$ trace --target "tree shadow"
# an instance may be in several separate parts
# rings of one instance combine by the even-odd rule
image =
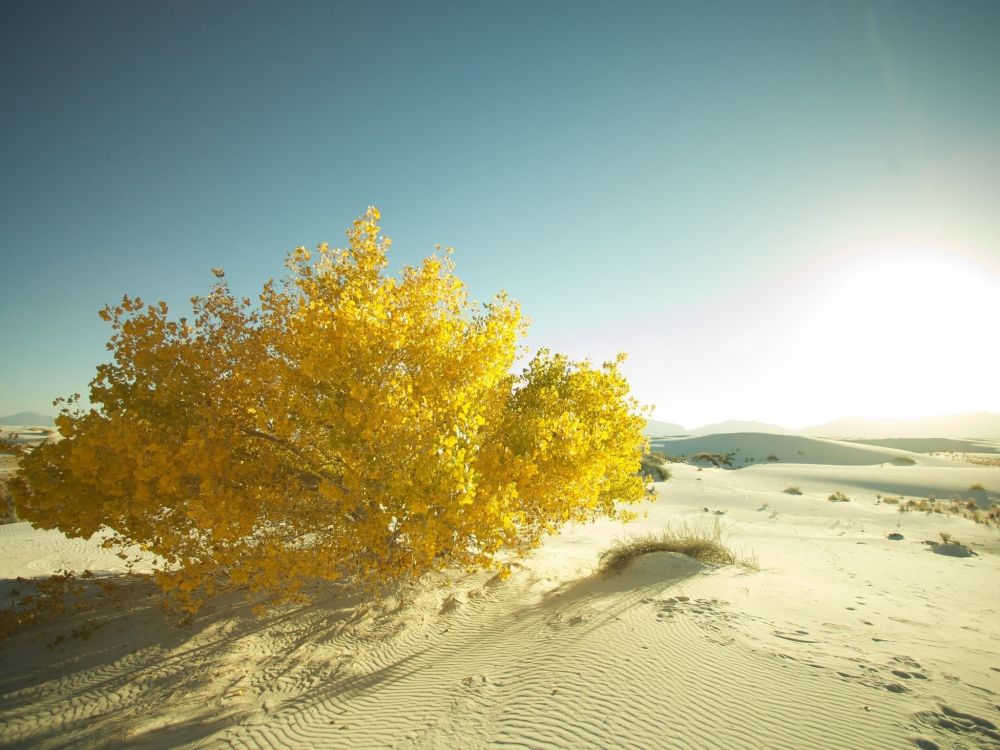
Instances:
[[[446,673],[500,639],[505,629],[538,627],[539,618],[558,617],[563,610],[592,606],[607,618],[621,617],[626,609],[702,573],[703,567],[686,557],[652,554],[617,576],[596,575],[564,584],[522,607],[511,607],[529,582],[500,584],[511,588],[493,592],[498,619],[491,624],[462,627],[459,620],[437,615],[441,608],[406,604],[406,596],[377,602],[344,586],[326,586],[307,604],[285,606],[261,617],[254,614],[244,591],[215,598],[187,622],[161,610],[158,591],[145,576],[120,576],[83,582],[86,606],[61,613],[0,643],[0,711],[4,745],[16,748],[77,747],[169,747],[225,738],[234,731],[242,736],[260,733],[262,743],[309,723],[309,732],[338,732],[331,720],[347,713],[362,717],[368,700],[379,701],[379,692],[427,671]],[[412,630],[414,614],[430,615],[426,641]],[[600,625],[596,620],[568,635],[572,638]],[[0,594],[23,583],[0,581]]]
[[[261,617],[254,614],[246,593],[239,591],[216,597],[196,615],[186,619],[163,610],[159,591],[146,576],[118,576],[78,580],[65,610],[41,618],[0,642],[0,719],[5,747],[87,747],[112,745],[162,747],[198,741],[231,727],[260,708],[240,699],[248,676],[260,671],[276,681],[295,664],[296,654],[309,644],[329,643],[369,612],[363,594],[330,585],[310,604],[283,607]],[[0,579],[0,594],[7,602],[27,592],[39,581]],[[287,632],[279,651],[260,650],[253,641],[265,632]]]

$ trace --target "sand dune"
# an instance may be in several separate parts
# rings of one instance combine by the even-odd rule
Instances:
[[[0,426],[37,426],[52,427],[55,423],[55,418],[52,416],[35,412],[19,412],[11,415],[0,416]]]
[[[728,470],[677,464],[645,518],[626,526],[609,522],[569,527],[520,564],[507,582],[485,574],[441,576],[366,608],[346,591],[329,587],[313,605],[286,608],[257,621],[239,601],[220,600],[180,627],[155,609],[148,584],[126,579],[119,605],[64,617],[4,643],[0,697],[3,744],[14,747],[677,748],[989,748],[1000,742],[1000,532],[955,517],[910,513],[876,502],[874,484],[961,489],[979,480],[989,501],[1000,487],[1000,470],[925,456],[912,466],[878,465],[898,452],[821,440],[791,443],[738,437],[742,451],[809,451],[815,463],[781,461]],[[641,558],[620,576],[596,574],[597,556],[619,535],[718,518],[737,544],[759,554],[761,571],[709,566],[667,552]],[[66,540],[19,523],[0,528],[1,597],[7,601],[16,575],[40,575],[73,560],[121,578],[122,562],[93,543]],[[934,553],[928,543],[942,532],[954,535],[977,554],[964,559]],[[853,497],[848,503],[829,503],[825,496],[838,487]],[[802,485],[801,497],[781,492],[790,480]],[[87,640],[71,633],[90,622]]]
[[[57,439],[58,434],[54,427],[40,426],[24,426],[20,427],[0,426],[0,439],[6,440],[21,445],[35,445]]]
[[[672,456],[690,457],[703,453],[725,454],[734,453],[733,466],[767,461],[770,456],[775,456],[773,460],[785,463],[857,466],[897,462],[907,464],[911,462],[925,466],[953,466],[956,459],[928,455],[899,448],[804,436],[757,433],[729,433],[697,437],[652,439],[652,447]]]
[[[805,428],[802,432],[806,434],[859,438],[967,438],[972,437],[1000,439],[1000,414],[980,412],[904,419],[881,419],[847,418]]]

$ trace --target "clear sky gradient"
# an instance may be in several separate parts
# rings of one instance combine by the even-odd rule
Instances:
[[[344,228],[371,203],[380,207],[393,247],[393,266],[416,262],[438,243],[455,247],[459,274],[480,301],[505,288],[534,321],[528,343],[600,359],[625,348],[636,395],[663,419],[691,426],[732,417],[798,426],[842,416],[902,416],[1000,408],[1000,3],[992,2],[402,2],[0,2],[0,268],[0,414],[29,409],[53,414],[52,398],[86,389],[109,333],[96,310],[129,292],[185,312],[188,298],[211,288],[211,266],[224,266],[235,291],[253,295],[295,245],[342,244]]]

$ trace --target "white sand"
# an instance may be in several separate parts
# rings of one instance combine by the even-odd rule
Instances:
[[[607,522],[567,528],[501,583],[485,574],[434,580],[362,612],[350,598],[331,590],[315,603],[254,620],[243,605],[217,601],[187,625],[177,627],[159,613],[141,585],[133,586],[122,607],[90,615],[97,627],[87,640],[70,634],[81,623],[71,615],[1,645],[0,745],[35,747],[656,748],[994,748],[1000,745],[1000,534],[961,518],[898,512],[894,506],[876,503],[875,492],[946,498],[967,495],[970,483],[984,484],[983,501],[1000,499],[1000,469],[904,452],[915,464],[892,466],[893,449],[758,434],[743,438],[759,460],[774,451],[782,460],[733,470],[677,465],[645,518],[625,527]],[[657,529],[677,520],[718,518],[740,546],[759,554],[762,571],[706,567],[678,555],[644,557],[619,577],[593,575],[598,554],[617,536]],[[0,528],[0,572],[5,600],[16,575],[43,575],[67,564],[120,572],[121,561],[93,545],[16,524]],[[924,540],[936,539],[948,532],[978,553],[966,558],[934,554]],[[831,504],[826,496],[839,489],[853,499]],[[802,486],[802,497],[781,492],[790,483]]]
[[[8,440],[17,444],[26,445],[35,445],[58,438],[58,433],[55,427],[23,426],[16,426],[0,425],[0,439]]]

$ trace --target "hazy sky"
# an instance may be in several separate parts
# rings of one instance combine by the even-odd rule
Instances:
[[[344,228],[371,203],[381,207],[395,266],[416,262],[438,243],[455,247],[458,272],[481,301],[506,288],[533,320],[529,343],[599,359],[625,348],[635,393],[663,419],[691,426],[732,417],[800,425],[846,415],[902,416],[1000,408],[1000,3],[994,2],[484,2],[0,2],[0,358],[0,415],[25,409],[53,413],[52,398],[86,389],[109,333],[96,311],[126,293],[168,302],[181,315],[190,296],[211,288],[210,267],[223,265],[236,292],[253,294],[268,277],[281,275],[284,253],[297,245],[342,244]]]

